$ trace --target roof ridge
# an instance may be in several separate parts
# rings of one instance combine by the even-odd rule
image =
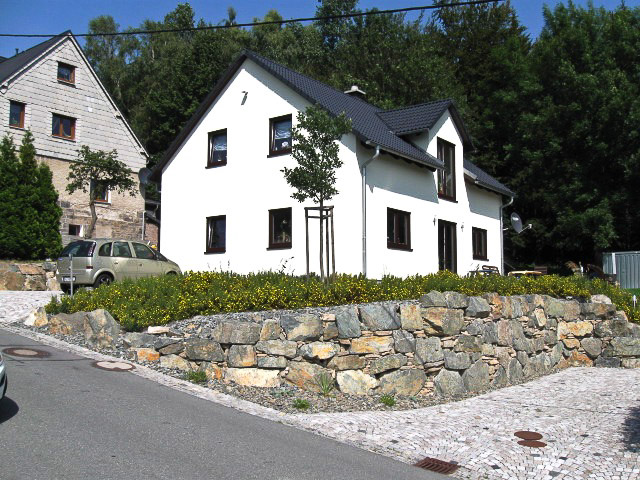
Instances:
[[[70,33],[72,36],[71,30],[68,30],[60,34],[52,36],[45,40],[37,44],[10,57],[6,57],[6,60],[14,59],[19,56],[25,54],[34,49],[40,47],[44,44],[60,37],[66,36],[67,33]]]
[[[435,100],[428,102],[401,107],[393,109],[383,110],[379,113],[385,114],[383,113],[388,113],[400,111],[423,106],[431,105],[442,102],[449,102],[455,104],[452,98],[441,99]]]

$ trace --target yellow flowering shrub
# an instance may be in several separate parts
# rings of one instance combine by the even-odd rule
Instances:
[[[640,311],[633,309],[630,293],[599,280],[590,281],[580,277],[560,277],[555,275],[519,278],[498,276],[476,277],[461,277],[447,271],[403,278],[388,276],[378,280],[351,275],[337,275],[325,284],[318,277],[304,278],[269,272],[241,275],[228,272],[188,272],[183,276],[167,276],[120,282],[103,286],[91,291],[81,290],[72,298],[64,297],[61,302],[53,301],[47,307],[48,313],[86,311],[103,308],[109,311],[126,330],[139,330],[150,325],[158,325],[199,315],[210,315],[219,313],[326,306],[380,301],[417,299],[431,290],[460,292],[472,296],[492,292],[502,295],[545,294],[556,297],[588,298],[591,294],[603,294],[609,296],[619,309],[624,309],[631,321],[640,321]]]

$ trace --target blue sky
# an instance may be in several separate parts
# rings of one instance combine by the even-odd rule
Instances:
[[[65,2],[46,0],[30,0],[18,2],[14,0],[0,0],[0,33],[59,33],[69,29],[76,33],[87,33],[89,20],[101,14],[112,15],[121,27],[138,26],[145,19],[160,20],[180,2],[173,0],[76,0],[72,2]],[[254,17],[263,17],[266,12],[272,8],[277,9],[284,18],[310,17],[314,15],[317,2],[313,0],[272,0],[268,2],[256,0],[228,0],[224,2],[212,0],[191,0],[191,4],[195,10],[197,19],[202,18],[209,22],[216,23],[227,17],[227,7],[232,4],[238,13],[237,20],[240,23],[250,22]],[[515,8],[522,24],[526,26],[531,36],[535,38],[543,27],[542,10],[544,4],[552,6],[559,2],[555,0],[512,0],[512,4]],[[361,9],[377,8],[382,9],[429,5],[432,0],[360,0],[359,5]],[[0,56],[13,56],[16,48],[23,50],[43,41],[45,39],[29,38],[0,37]],[[620,0],[593,0],[595,5],[613,9],[620,4]],[[628,7],[640,6],[640,0],[626,0]],[[577,4],[586,5],[588,0],[574,0]]]

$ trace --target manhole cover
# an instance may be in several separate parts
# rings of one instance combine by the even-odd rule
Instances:
[[[109,371],[113,371],[120,372],[133,370],[135,367],[129,363],[116,361],[95,361],[92,365],[97,368]]]
[[[459,467],[459,465],[453,463],[447,462],[433,458],[425,457],[425,458],[416,463],[414,466],[427,470],[439,473],[448,474],[455,472]]]
[[[45,351],[31,348],[14,347],[12,348],[7,348],[3,350],[4,353],[11,356],[27,358],[40,358],[49,357],[51,354]]]
[[[535,440],[521,440],[517,442],[519,445],[534,448],[542,448],[547,446],[547,444],[543,442]]]
[[[531,431],[519,431],[514,433],[515,436],[524,440],[539,440],[543,437],[540,433]]]

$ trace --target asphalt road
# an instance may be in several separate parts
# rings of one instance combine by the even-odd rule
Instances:
[[[92,366],[92,360],[66,353],[0,329],[0,350],[18,346],[51,352],[48,358],[27,358],[5,355],[9,378],[8,394],[0,403],[0,478],[4,480],[31,479],[205,479],[228,480],[259,479],[263,480],[342,479],[356,480],[433,479],[450,478],[401,463],[397,461],[284,425],[247,414],[171,389],[130,373],[101,370]]]

